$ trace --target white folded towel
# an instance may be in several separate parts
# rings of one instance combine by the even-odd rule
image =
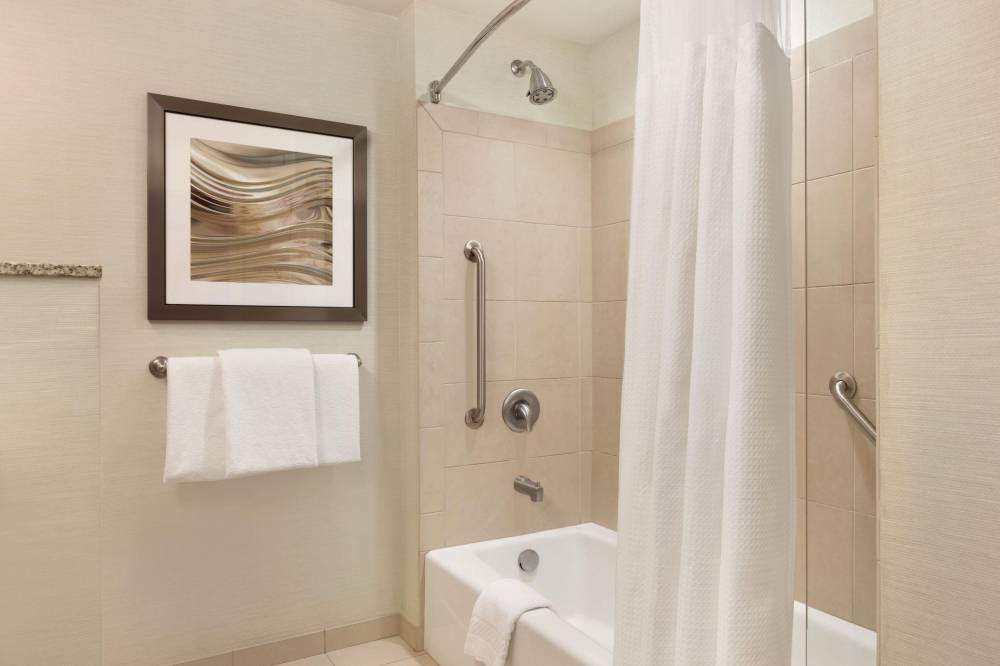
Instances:
[[[359,374],[357,358],[349,354],[313,355],[315,372],[318,452],[319,465],[360,461],[359,410]]]
[[[474,605],[464,647],[464,653],[488,666],[505,666],[510,641],[517,622],[522,614],[531,610],[550,607],[549,601],[528,585],[516,579],[505,578],[492,582],[481,592]]]
[[[236,349],[219,351],[227,441],[226,476],[230,478],[272,471],[317,466],[315,371],[311,354],[305,349]]]
[[[220,365],[218,357],[176,357],[169,360],[169,381],[167,385],[167,441],[163,482],[220,480],[226,477],[226,452],[227,446],[222,398]]]

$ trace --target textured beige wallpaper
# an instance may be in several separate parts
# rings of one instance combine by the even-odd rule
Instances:
[[[1000,216],[1000,5],[994,0],[883,0],[879,5],[880,211],[879,263],[880,303],[880,565],[881,587],[880,646],[882,665],[996,664],[1000,646],[997,615],[1000,611],[1000,388]]]
[[[0,0],[0,68],[5,74],[0,121],[0,199],[4,200],[0,236],[3,260],[103,263],[99,300],[100,356],[80,382],[100,380],[99,488],[71,496],[52,519],[74,523],[59,543],[87,564],[99,544],[101,566],[45,581],[58,600],[37,621],[51,623],[47,631],[20,638],[75,646],[79,656],[68,660],[51,652],[51,646],[15,663],[95,665],[105,665],[167,664],[400,611],[401,483],[398,410],[398,128],[395,19],[323,0],[39,1]],[[363,325],[147,322],[145,315],[146,91],[366,125],[372,134],[369,156],[369,321]],[[163,485],[165,383],[152,378],[144,367],[152,355],[201,355],[226,347],[301,346],[316,352],[356,351],[362,355],[362,463],[215,483]],[[44,478],[48,488],[79,483],[86,468],[59,466]],[[29,424],[14,424],[18,432],[3,432],[4,443],[33,435]],[[62,383],[67,396],[82,395],[83,384]],[[49,469],[52,459],[39,455],[33,463]]]

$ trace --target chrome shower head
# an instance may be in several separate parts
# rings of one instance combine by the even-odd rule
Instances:
[[[532,104],[541,105],[551,101],[556,97],[557,91],[548,76],[530,60],[514,60],[511,64],[511,72],[518,77],[523,77],[529,68],[531,73],[527,96]]]

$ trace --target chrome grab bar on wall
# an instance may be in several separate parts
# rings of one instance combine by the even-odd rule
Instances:
[[[870,440],[874,443],[877,441],[877,432],[874,425],[851,401],[857,390],[856,380],[848,372],[838,371],[830,378],[829,388],[833,397],[840,405],[861,427]]]
[[[463,249],[464,256],[471,262],[476,263],[476,336],[477,374],[476,378],[477,390],[477,406],[466,411],[465,422],[468,427],[474,429],[478,428],[483,424],[486,404],[486,262],[485,255],[480,242],[475,240],[469,240]]]

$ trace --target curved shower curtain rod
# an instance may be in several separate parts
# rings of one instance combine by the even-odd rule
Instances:
[[[511,16],[528,4],[532,0],[514,0],[486,25],[483,29],[467,47],[451,67],[441,79],[432,81],[428,86],[429,97],[431,102],[437,104],[441,102],[441,93],[445,87],[472,55],[493,32]]]

